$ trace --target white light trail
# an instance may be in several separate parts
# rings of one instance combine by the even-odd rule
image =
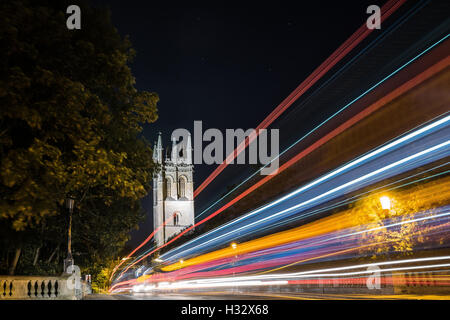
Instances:
[[[217,241],[217,240],[237,232],[241,232],[245,229],[255,226],[273,218],[306,205],[323,198],[345,188],[368,179],[369,178],[410,161],[427,154],[450,145],[450,140],[447,141],[412,155],[392,163],[355,179],[330,190],[315,197],[283,210],[246,225],[233,230],[209,240],[201,243],[187,250],[194,250],[200,246],[204,246],[213,241]],[[182,253],[177,253],[173,258],[181,254]],[[231,224],[230,222],[221,228]],[[450,116],[445,118],[450,120]],[[277,200],[276,204],[281,200]],[[258,209],[258,212],[263,209]],[[305,187],[299,188],[301,189],[306,188]],[[284,199],[288,196],[281,198]],[[243,219],[241,218],[235,221]]]
[[[155,285],[146,285],[142,284],[133,286],[133,291],[137,292],[157,290],[184,289],[216,288],[221,287],[232,287],[282,285],[287,285],[290,279],[328,277],[336,277],[374,274],[372,269],[350,272],[335,272],[338,271],[346,271],[354,269],[368,268],[374,266],[378,267],[382,266],[403,264],[435,261],[444,260],[450,260],[450,256],[439,256],[437,257],[431,257],[378,262],[340,267],[320,269],[294,273],[249,276],[213,278],[173,282],[162,282]],[[397,267],[377,270],[377,272],[382,273],[401,271],[406,271],[424,269],[445,268],[450,267],[450,263],[435,264],[414,266]]]
[[[323,176],[304,186],[299,188],[285,196],[247,214],[235,220],[229,222],[198,237],[179,246],[178,250],[188,245],[194,241],[197,241],[215,232],[217,232],[225,228],[237,223],[273,206],[290,198],[319,184],[324,181],[329,179],[348,169],[356,166],[362,162],[369,159],[402,143],[412,139],[450,121],[450,115],[412,132],[367,154]],[[161,257],[165,259],[167,254],[163,254]],[[191,250],[197,247],[197,246],[190,249]],[[176,256],[180,254],[175,254]]]

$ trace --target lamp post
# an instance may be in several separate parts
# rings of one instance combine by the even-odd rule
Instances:
[[[68,248],[67,257],[64,261],[64,271],[66,274],[69,266],[74,264],[71,247],[71,240],[72,232],[71,234],[72,224],[72,216],[74,205],[75,200],[71,197],[70,196],[66,198],[65,202],[65,206],[68,210],[69,212],[69,216],[68,237]]]

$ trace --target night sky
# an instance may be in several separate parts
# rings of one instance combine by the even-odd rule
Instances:
[[[269,2],[224,2],[212,1],[205,5],[192,2],[157,1],[116,1],[96,0],[94,4],[110,7],[113,22],[120,34],[129,36],[138,54],[131,66],[138,89],[157,92],[160,96],[158,121],[146,127],[144,135],[151,142],[155,141],[158,131],[163,132],[163,143],[167,146],[172,131],[177,128],[192,130],[194,120],[202,120],[204,129],[215,128],[223,130],[227,128],[254,128],[321,63],[343,42],[365,22],[368,16],[365,9],[372,4],[382,5],[385,1],[315,1]],[[143,202],[147,215],[147,221],[141,224],[139,231],[133,232],[131,246],[141,241],[152,231],[152,211],[151,200],[148,196]],[[195,186],[199,185],[216,166],[196,165],[194,178]]]

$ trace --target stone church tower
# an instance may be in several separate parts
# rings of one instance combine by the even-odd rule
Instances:
[[[163,157],[163,149],[161,139],[161,134],[158,134],[158,139],[153,151],[153,160],[157,167],[153,176],[153,217],[155,233],[155,239],[157,246],[164,244],[171,237],[177,234],[186,228],[194,224],[194,197],[192,153],[191,138],[189,134],[184,150],[186,150],[186,154],[181,154],[177,147],[176,141],[172,139],[171,157]],[[162,224],[166,221],[165,225]]]

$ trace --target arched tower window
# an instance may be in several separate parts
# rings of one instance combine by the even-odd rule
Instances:
[[[172,182],[170,178],[166,178],[166,197],[171,197],[172,195]]]
[[[182,176],[182,177],[179,178],[179,197],[181,198],[186,196],[186,178]]]

